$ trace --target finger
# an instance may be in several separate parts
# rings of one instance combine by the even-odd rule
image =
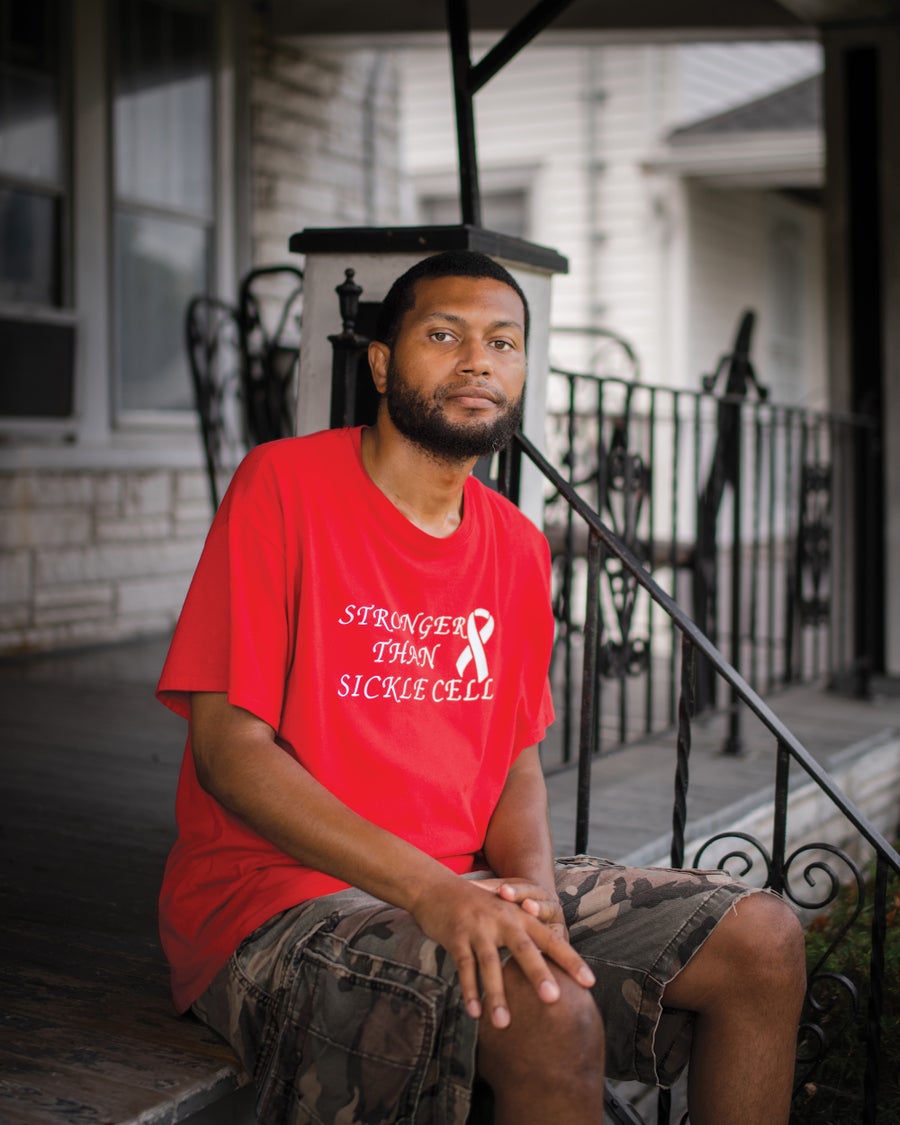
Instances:
[[[508,941],[507,948],[522,973],[534,989],[540,999],[546,1003],[554,1003],[560,998],[560,989],[547,960],[537,945],[524,931]]]
[[[474,1019],[479,1019],[482,1014],[482,1007],[479,987],[477,961],[470,950],[451,953],[457,972],[464,1005],[469,1016]]]
[[[483,1011],[495,1028],[502,1029],[510,1024],[510,1014],[504,986],[502,962],[496,946],[492,943],[486,943],[476,950],[476,954],[483,995]]]
[[[507,901],[517,904],[528,913],[545,923],[561,919],[562,912],[557,896],[539,884],[506,882],[499,885],[497,895]]]
[[[555,898],[544,888],[537,883],[503,881],[498,884],[497,892],[500,897],[509,902],[521,903],[527,898],[531,898],[537,901],[548,901]]]
[[[543,955],[551,960],[583,987],[590,988],[597,982],[592,970],[575,951],[566,939],[553,927],[544,927],[539,938],[539,943]]]
[[[558,922],[561,915],[561,910],[558,902],[545,899],[541,900],[526,896],[519,904],[524,911],[543,923],[547,924]]]
[[[488,879],[474,879],[470,881],[470,885],[493,894],[498,894],[501,886],[503,885],[501,880],[490,878]]]

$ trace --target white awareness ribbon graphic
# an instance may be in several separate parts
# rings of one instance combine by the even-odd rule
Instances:
[[[484,649],[484,644],[491,636],[494,630],[494,620],[490,612],[484,609],[476,609],[467,616],[466,629],[468,644],[459,657],[456,664],[457,671],[460,676],[469,663],[474,659],[477,679],[480,684],[488,677],[488,667]],[[484,623],[479,630],[476,618],[480,618]]]

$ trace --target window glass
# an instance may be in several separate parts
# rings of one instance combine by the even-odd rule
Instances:
[[[59,200],[51,196],[0,187],[0,300],[54,306],[60,305],[58,252],[59,244]]]
[[[123,374],[121,404],[125,409],[189,409],[192,403],[190,382],[184,354],[183,325],[185,311],[192,295],[205,291],[208,274],[208,238],[205,229],[183,222],[126,213],[116,217],[117,272],[116,279],[119,298],[118,337],[119,369]]]
[[[0,173],[34,179],[57,181],[60,171],[60,133],[58,83],[54,77],[11,72],[10,68],[3,68],[0,72]]]
[[[528,238],[528,199],[526,189],[511,188],[507,190],[481,190],[482,221],[484,228],[520,238]],[[460,205],[457,195],[432,194],[423,196],[419,201],[424,225],[453,225],[460,222]]]
[[[196,0],[120,0],[114,6],[114,76],[113,131],[116,208],[114,233],[116,266],[115,311],[119,404],[125,410],[190,410],[192,394],[184,343],[183,322],[189,298],[210,289],[214,224],[213,160],[214,114],[213,91],[213,5]]]
[[[59,307],[63,299],[62,272],[62,215],[66,189],[63,181],[60,40],[60,10],[57,0],[0,0],[0,300]]]
[[[133,0],[117,4],[116,69],[116,92],[114,113],[116,190],[120,198],[209,215],[212,207],[212,162],[213,74],[211,20],[207,5],[186,5],[145,0]]]

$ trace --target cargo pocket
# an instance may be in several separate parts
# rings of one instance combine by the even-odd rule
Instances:
[[[282,991],[272,1015],[277,1031],[262,1083],[257,1116],[268,1125],[311,1123],[318,1125],[349,1125],[353,1123],[412,1122],[432,1055],[447,987],[444,981],[388,959],[352,948],[342,937],[321,930],[295,950],[288,986]]]

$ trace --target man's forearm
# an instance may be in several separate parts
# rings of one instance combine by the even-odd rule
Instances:
[[[552,893],[554,889],[554,857],[546,790],[537,749],[533,746],[524,750],[512,767],[486,834],[484,852],[488,864],[497,875],[529,879],[542,885]]]

